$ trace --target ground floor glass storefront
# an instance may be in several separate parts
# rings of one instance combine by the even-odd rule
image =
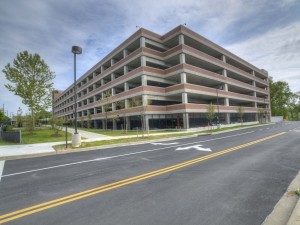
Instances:
[[[106,119],[98,119],[93,121],[92,127],[98,129],[102,129],[121,130],[127,128],[128,130],[132,130],[141,129],[144,120],[144,126],[150,130],[167,129],[184,129],[187,123],[189,128],[205,127],[209,125],[206,113],[187,113],[185,114],[181,113],[176,114],[151,114],[132,116],[120,116],[114,119],[108,118],[106,123]],[[212,124],[217,124],[217,117],[219,117],[219,124],[236,123],[240,123],[241,121],[240,117],[238,113],[220,113],[215,115],[215,117],[212,122]],[[257,113],[244,113],[242,118],[242,122],[251,122],[257,121]]]

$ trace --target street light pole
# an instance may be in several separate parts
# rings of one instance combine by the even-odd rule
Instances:
[[[72,46],[72,52],[74,55],[74,104],[75,122],[75,132],[73,136],[72,137],[72,146],[75,147],[79,147],[81,144],[81,138],[77,131],[77,91],[76,74],[76,55],[82,53],[82,48],[78,46]]]

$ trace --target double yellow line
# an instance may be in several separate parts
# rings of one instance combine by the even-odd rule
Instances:
[[[65,204],[85,198],[107,191],[121,187],[127,185],[153,177],[186,167],[202,161],[222,155],[239,149],[244,148],[269,139],[285,134],[287,132],[283,132],[277,134],[260,139],[241,145],[224,150],[201,157],[168,167],[151,172],[143,174],[116,182],[90,189],[60,198],[50,201],[39,204],[9,213],[0,216],[0,224],[1,224],[42,211],[58,206]]]

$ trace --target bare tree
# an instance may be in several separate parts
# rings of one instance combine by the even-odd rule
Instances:
[[[213,104],[211,102],[207,107],[206,119],[209,121],[209,124],[207,125],[211,126],[212,124],[212,122],[215,117],[215,106],[211,105]]]
[[[104,103],[103,107],[105,115],[105,130],[107,130],[108,115],[107,112],[112,110],[112,104],[111,106],[112,99],[112,95],[111,91],[107,91],[105,92],[104,93],[104,98],[102,99]]]
[[[91,128],[92,118],[90,111],[88,111],[87,120],[87,128]]]
[[[244,109],[243,106],[239,106],[237,110],[238,115],[241,123],[242,126],[243,124]]]

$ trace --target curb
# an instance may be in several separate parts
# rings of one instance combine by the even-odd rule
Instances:
[[[180,139],[183,139],[187,137],[194,137],[201,136],[205,136],[208,134],[198,135],[198,134],[196,135],[195,134],[191,135],[182,137],[174,137],[162,139],[153,140],[149,141],[140,141],[123,143],[110,145],[96,146],[84,148],[79,148],[67,150],[60,150],[56,151],[56,154],[63,154],[79,152],[87,151],[91,151],[98,150],[107,149],[115,147],[120,147],[133,145],[137,145],[150,143],[154,143],[160,141],[168,141]]]
[[[300,170],[299,172],[290,184],[283,196],[280,199],[274,207],[273,211],[268,215],[262,225],[300,225],[300,202],[299,198],[296,194],[295,191],[300,185]]]
[[[3,160],[15,160],[20,159],[33,158],[47,156],[56,155],[56,151],[54,149],[53,152],[40,153],[30,154],[19,155],[13,156],[6,156],[0,157],[0,161]]]
[[[298,198],[298,201],[295,207],[289,220],[287,224],[288,225],[300,225],[300,201]]]

